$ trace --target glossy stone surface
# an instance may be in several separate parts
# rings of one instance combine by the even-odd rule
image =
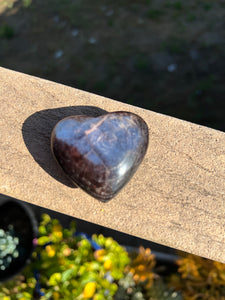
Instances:
[[[52,151],[57,161],[64,171],[75,184],[92,196],[104,202],[114,197],[125,185],[136,171],[146,152],[148,145],[148,128],[144,120],[135,114],[127,112],[112,112],[96,118],[82,115],[72,116],[59,121],[53,130],[51,140]]]

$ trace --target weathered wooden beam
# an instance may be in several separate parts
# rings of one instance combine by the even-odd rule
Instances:
[[[159,243],[219,261],[225,263],[225,134],[215,130],[135,107],[69,87],[2,68],[0,68],[0,193],[88,221]],[[146,157],[137,172],[125,188],[113,199],[107,203],[103,203],[89,196],[80,189],[72,187],[52,157],[50,149],[50,134],[56,122],[67,116],[75,114],[86,114],[97,115],[103,111],[117,111],[120,110],[131,111],[141,116],[147,123],[149,127],[150,142]]]

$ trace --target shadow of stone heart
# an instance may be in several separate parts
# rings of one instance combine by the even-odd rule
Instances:
[[[51,151],[51,134],[54,127],[61,119],[74,115],[85,115],[95,117],[108,113],[100,108],[92,106],[73,106],[71,107],[65,107],[53,109],[49,109],[36,112],[27,118],[24,123],[22,129],[22,133],[25,144],[27,148],[37,163],[50,175],[55,179],[63,184],[67,185],[68,187],[75,188],[75,187],[66,176],[65,174],[57,164],[55,160]]]

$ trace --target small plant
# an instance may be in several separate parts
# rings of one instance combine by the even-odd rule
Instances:
[[[182,290],[185,300],[193,299],[194,300],[225,300],[225,264],[214,261],[190,254],[183,254],[183,257],[177,261],[179,274],[173,274],[171,277],[171,285],[175,287],[178,290]]]
[[[6,231],[2,229],[0,229],[0,270],[3,271],[7,269],[15,258],[17,258],[19,255],[18,246],[19,248],[19,240],[17,236],[16,236],[12,225],[9,225],[8,227],[8,231]]]
[[[155,280],[154,283],[148,292],[148,299],[151,300],[182,300],[183,298],[181,294],[181,293],[176,292],[174,289],[170,288],[168,288],[164,282],[160,279],[159,278]]]
[[[31,276],[29,278],[28,275],[25,279],[25,275],[20,274],[13,278],[15,279],[6,282],[2,284],[0,284],[0,299],[3,300],[36,300],[40,298],[34,298],[34,294],[36,283],[36,281],[31,272]]]
[[[117,282],[124,277],[124,271],[130,260],[127,252],[115,241],[111,238],[106,238],[101,235],[94,235],[91,239],[84,235],[76,234],[75,224],[72,222],[70,228],[63,228],[58,220],[52,219],[47,215],[43,215],[39,228],[39,237],[33,241],[37,246],[32,256],[32,262],[24,269],[23,273],[5,284],[0,285],[0,298],[13,300],[22,299],[39,299],[43,300],[66,299],[64,300],[77,299],[112,300],[118,288]]]
[[[131,273],[127,273],[124,277],[119,280],[118,285],[118,289],[115,295],[115,300],[122,300],[120,299],[127,300],[131,300],[129,299],[136,300],[145,300],[145,286],[144,288],[145,283],[144,282],[142,283],[136,284],[133,278],[133,274]]]
[[[136,283],[139,283],[144,282],[146,287],[146,289],[148,289],[152,286],[153,280],[155,276],[153,270],[155,266],[156,263],[154,255],[152,254],[150,249],[149,248],[145,249],[144,247],[140,247],[139,249],[139,253],[134,255],[137,257],[131,259],[133,260],[131,262],[127,269],[133,274],[133,278]]]
[[[131,256],[131,260],[130,264],[126,268],[126,272],[123,278],[120,279],[118,283],[118,290],[115,296],[115,299],[134,300],[142,300],[147,299],[147,293],[149,289],[152,285],[155,275],[153,269],[156,263],[154,255],[152,255],[151,250],[147,248],[140,247],[138,253],[135,252],[129,256]]]
[[[71,223],[70,229],[63,228],[58,220],[52,220],[48,215],[44,215],[39,227],[39,237],[36,242],[37,246],[36,250],[33,255],[34,260],[33,264],[29,269],[37,270],[36,277],[39,295],[41,300],[52,299],[87,299],[92,298],[96,300],[106,299],[111,300],[118,289],[117,283],[124,275],[125,268],[129,261],[128,253],[111,238],[106,238],[101,235],[93,235],[92,238],[88,238],[84,235],[76,235],[75,224]]]
[[[101,235],[94,235],[90,240],[81,235],[75,235],[75,225],[72,223],[70,229],[63,229],[57,220],[52,220],[45,214],[39,228],[40,237],[37,242],[38,246],[37,251],[39,255],[39,259],[36,263],[35,269],[38,269],[41,275],[39,281],[44,293],[41,299],[73,299],[85,299],[92,298],[96,300],[105,299],[111,299],[116,292],[117,288],[116,280],[118,280],[124,276],[124,268],[129,262],[129,257],[125,250],[115,241],[111,238],[106,238]]]
[[[72,222],[69,228],[63,228],[57,219],[51,219],[46,213],[42,218],[39,227],[39,237],[34,239],[35,249],[32,256],[32,260],[21,273],[8,282],[0,284],[0,299],[9,300],[56,300],[60,299],[69,300],[73,299],[80,300],[86,299],[99,300],[199,300],[225,300],[225,264],[212,261],[193,255],[186,255],[178,261],[178,272],[168,277],[171,288],[167,286],[165,278],[161,278],[154,270],[157,261],[149,248],[140,247],[138,251],[130,254],[112,238],[94,234],[92,237],[77,233],[75,223]],[[0,230],[0,272],[10,267],[10,263],[19,253],[19,240],[11,225],[7,230]]]

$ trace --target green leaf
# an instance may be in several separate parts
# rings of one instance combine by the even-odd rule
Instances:
[[[27,292],[23,292],[23,297],[28,300],[32,299],[33,298],[33,294],[32,296],[31,294]]]
[[[61,277],[62,282],[64,282],[72,278],[75,272],[74,268],[70,269],[69,269],[63,272],[62,275],[62,279]]]
[[[38,239],[38,245],[42,246],[48,243],[49,241],[50,243],[50,238],[47,236],[43,236],[39,238]]]
[[[55,286],[59,283],[60,283],[62,278],[62,274],[60,273],[54,273],[50,276],[49,281],[49,285],[54,286]]]
[[[41,221],[42,225],[45,225],[51,221],[51,217],[47,214],[42,214],[42,223]]]
[[[53,293],[53,291],[51,290],[49,291],[44,295],[44,299],[50,299]]]
[[[46,235],[47,233],[46,227],[41,225],[40,227],[39,225],[39,233],[42,235]]]

